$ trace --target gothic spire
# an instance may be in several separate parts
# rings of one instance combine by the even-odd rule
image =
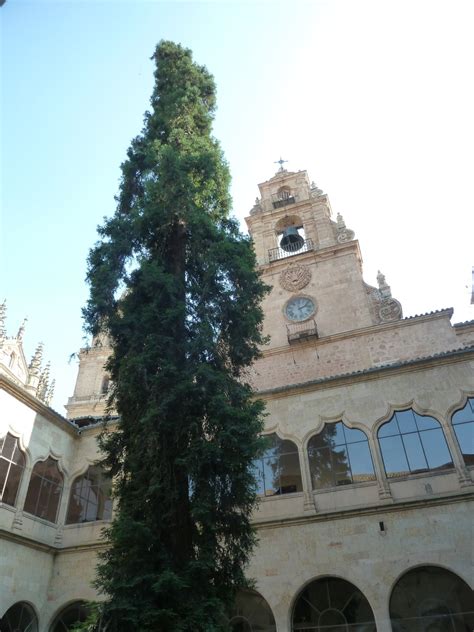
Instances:
[[[28,319],[25,317],[19,328],[16,338],[20,343],[23,339],[26,323]]]

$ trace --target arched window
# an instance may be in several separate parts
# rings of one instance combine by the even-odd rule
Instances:
[[[263,457],[254,461],[255,474],[258,486],[257,493],[266,496],[271,496],[298,492],[302,492],[302,487],[301,474],[298,451],[296,446],[292,441],[280,439],[276,434],[271,434],[266,437],[268,442]]]
[[[376,632],[374,616],[369,602],[360,590],[348,581],[337,578],[330,577],[316,580],[312,582],[302,591],[295,604],[292,622],[292,631],[322,632],[335,631],[347,632],[352,631]]]
[[[277,193],[279,201],[280,200],[288,200],[291,196],[291,190],[288,186],[284,186],[279,188]]]
[[[396,477],[430,471],[437,471],[452,468],[453,464],[443,431],[438,421],[432,417],[419,415],[411,409],[394,413],[390,420],[379,428],[378,437],[387,477]]]
[[[111,486],[111,481],[104,473],[101,467],[97,466],[90,466],[84,474],[76,478],[72,485],[66,521],[66,524],[70,524],[88,522],[100,520],[110,520],[112,513]]]
[[[460,448],[467,466],[474,466],[474,398],[470,398],[464,407],[453,414],[452,422]]]
[[[11,506],[15,505],[18,490],[25,465],[25,458],[19,447],[19,440],[9,433],[7,435],[0,439],[0,502],[4,503]]]
[[[465,582],[452,572],[433,566],[426,566],[410,570],[401,577],[393,589],[390,601],[390,614],[393,630],[397,632],[408,630],[415,632],[435,631],[458,632],[474,630],[474,599],[473,592]]]
[[[237,594],[233,608],[229,620],[230,629],[234,632],[275,632],[276,628],[273,614],[267,602],[259,593],[249,590],[240,590]]]
[[[28,604],[24,602],[18,602],[9,608],[5,614],[0,620],[0,628],[1,632],[38,632],[38,621],[35,613],[32,607]]]
[[[78,623],[82,623],[86,620],[89,613],[87,606],[84,602],[79,601],[69,605],[58,614],[54,620],[50,628],[50,632],[67,632],[72,629]]]
[[[50,522],[56,522],[59,503],[63,487],[63,476],[59,470],[57,461],[49,456],[45,461],[39,462],[34,466],[31,476],[24,508],[26,512],[44,519]]]
[[[310,439],[308,443],[308,455],[313,489],[321,489],[375,480],[374,468],[371,456],[367,437],[363,431],[349,428],[342,422],[326,424],[322,431]]]

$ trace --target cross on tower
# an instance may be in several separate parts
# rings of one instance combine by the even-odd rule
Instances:
[[[284,163],[288,162],[287,160],[283,160],[280,156],[280,159],[278,161],[274,161],[274,164],[280,164],[280,168],[279,170],[280,172],[284,171],[283,166]]]

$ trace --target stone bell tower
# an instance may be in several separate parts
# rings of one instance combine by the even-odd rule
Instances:
[[[274,362],[282,353],[294,357],[296,352],[301,356],[308,348],[358,330],[401,319],[402,313],[400,303],[393,298],[383,275],[379,272],[377,289],[363,281],[361,252],[353,231],[347,228],[341,214],[334,221],[328,196],[309,179],[306,171],[291,172],[281,168],[272,178],[259,185],[261,197],[257,199],[246,220],[254,245],[263,280],[272,288],[262,305],[265,314],[264,333],[272,338],[264,351],[264,356],[275,355]]]

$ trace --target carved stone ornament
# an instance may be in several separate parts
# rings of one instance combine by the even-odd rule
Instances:
[[[380,305],[379,310],[379,315],[382,322],[388,322],[398,320],[402,317],[402,308],[400,303],[396,300],[392,298],[388,298],[383,300]]]
[[[311,273],[309,267],[298,264],[292,264],[282,271],[279,279],[281,287],[288,291],[293,292],[307,286],[311,279]]]

